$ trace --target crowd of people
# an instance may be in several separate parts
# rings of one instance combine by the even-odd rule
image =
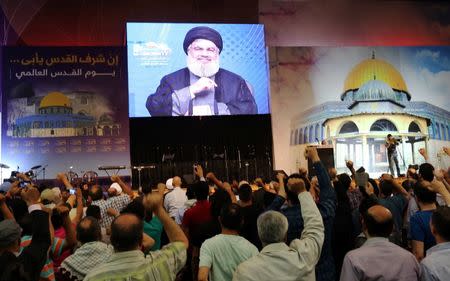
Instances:
[[[450,280],[450,167],[446,170],[437,169],[429,162],[425,149],[420,151],[426,161],[417,170],[411,167],[403,178],[395,178],[389,174],[384,174],[378,179],[361,180],[351,161],[345,162],[350,172],[338,174],[334,168],[327,169],[320,160],[316,148],[307,147],[304,154],[313,164],[313,178],[305,168],[291,175],[277,173],[273,179],[264,180],[224,182],[219,179],[211,172],[206,173],[200,165],[195,166],[196,182],[186,187],[178,175],[153,188],[149,186],[135,191],[117,175],[111,177],[112,183],[107,189],[93,183],[71,182],[63,172],[56,176],[62,187],[54,187],[29,183],[23,188],[21,183],[30,181],[25,174],[20,174],[0,191],[0,280],[86,280],[235,280],[317,280],[321,281],[348,280]],[[444,148],[445,153],[450,156],[450,148]]]

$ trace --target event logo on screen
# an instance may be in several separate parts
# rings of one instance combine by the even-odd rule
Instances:
[[[129,117],[166,116],[196,116],[269,114],[269,94],[268,71],[263,25],[254,24],[186,24],[164,23],[127,23],[128,84],[129,90]]]

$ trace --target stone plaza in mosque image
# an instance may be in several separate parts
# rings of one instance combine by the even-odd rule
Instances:
[[[388,172],[389,167],[385,145],[386,134],[391,134],[396,138],[401,141],[398,147],[400,170],[405,171],[408,165],[424,162],[418,151],[421,147],[433,152],[438,165],[443,154],[440,150],[443,146],[450,146],[450,112],[431,103],[432,97],[427,101],[418,101],[414,99],[414,92],[410,92],[401,73],[390,63],[373,55],[359,63],[347,74],[342,92],[336,94],[340,99],[336,101],[328,101],[324,102],[296,115],[291,121],[290,144],[293,148],[298,149],[321,142],[331,145],[334,149],[334,160],[338,172],[346,171],[345,160],[352,160],[356,167],[363,166],[372,175],[377,175]]]

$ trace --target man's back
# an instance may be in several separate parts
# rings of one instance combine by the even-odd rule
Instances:
[[[400,194],[395,194],[397,195],[390,196],[386,198],[380,199],[378,200],[379,204],[380,204],[388,209],[389,209],[392,214],[395,228],[394,229],[394,235],[399,235],[403,226],[403,215],[404,211],[408,204],[408,200],[404,196]]]
[[[427,256],[422,260],[421,265],[421,280],[429,280],[433,281],[442,280],[450,280],[450,242],[446,242],[438,244],[427,251]]]
[[[199,265],[200,267],[205,266],[210,268],[210,281],[227,280],[231,280],[231,279],[236,268],[240,263],[258,254],[258,249],[243,237],[236,235],[229,235],[219,234],[205,241],[202,246],[200,252],[200,260]]]
[[[318,209],[309,192],[301,192],[298,197],[302,208],[302,213],[304,224],[305,225],[300,239],[294,239],[289,246],[282,242],[269,244],[263,248],[259,254],[240,264],[237,269],[233,277],[234,281],[246,280],[247,281],[253,280],[257,281],[266,280],[315,280],[315,268],[319,258],[324,239],[324,229],[323,222]]]
[[[187,200],[186,192],[179,187],[175,187],[174,189],[165,195],[164,204],[164,206],[170,217],[174,218],[177,217],[178,213],[178,209],[182,208]]]
[[[122,280],[132,280],[136,281],[141,280],[174,280],[178,271],[183,267],[186,261],[186,249],[183,243],[179,242],[175,242],[168,245],[159,251],[151,252],[145,257],[141,251],[137,250],[122,252],[117,252],[112,255],[109,261],[89,272],[83,281],[104,280],[109,280],[113,279],[117,281]]]
[[[102,199],[93,201],[92,204],[100,207],[101,216],[102,220],[100,222],[101,226],[107,228],[109,227],[114,219],[114,217],[107,214],[107,209],[110,208],[114,209],[119,212],[128,205],[131,201],[130,196],[126,194],[122,194],[120,195],[111,197],[106,200]]]
[[[236,271],[234,280],[252,280],[256,281],[267,280],[315,280],[315,273],[314,269],[316,264],[305,260],[303,255],[297,251],[289,247],[284,243],[273,243],[263,248],[261,252],[256,256],[242,263],[241,264]]]
[[[62,262],[61,269],[61,273],[63,275],[81,280],[85,277],[88,272],[107,261],[113,253],[113,247],[102,242],[98,241],[93,241],[84,244],[79,248],[71,255]]]
[[[402,281],[411,281],[418,280],[420,272],[418,263],[414,256],[409,252],[390,242],[385,238],[376,237],[368,239],[362,247],[349,252],[345,257],[340,278],[341,281],[366,280]]]
[[[261,249],[262,247],[258,235],[256,222],[259,215],[261,214],[262,210],[257,208],[253,203],[252,205],[244,207],[241,208],[241,212],[243,216],[243,224],[240,233],[241,237],[242,236],[258,248]]]

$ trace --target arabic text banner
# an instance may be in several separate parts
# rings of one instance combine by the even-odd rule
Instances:
[[[88,171],[97,171],[99,165],[129,165],[129,144],[128,103],[124,54],[124,49],[119,47],[8,47],[4,49],[2,87],[3,93],[2,138],[2,161],[15,170],[26,171],[34,166],[46,167],[46,178],[54,178],[57,172],[73,170],[80,177]],[[38,176],[39,180],[44,177],[43,172]]]

